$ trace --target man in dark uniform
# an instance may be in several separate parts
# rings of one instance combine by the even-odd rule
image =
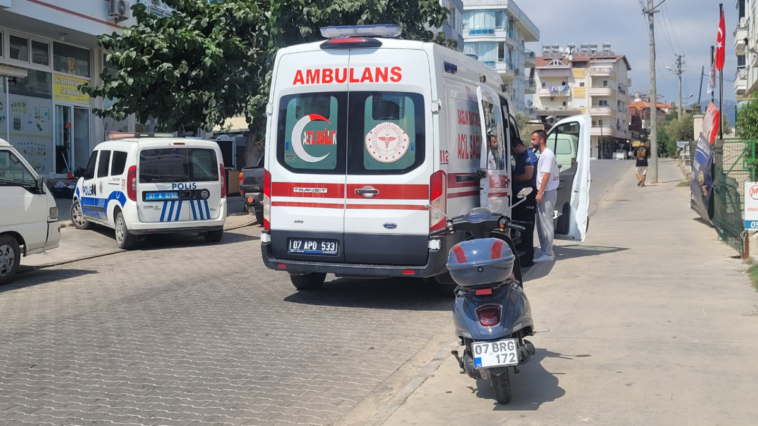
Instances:
[[[520,258],[522,267],[528,267],[533,265],[534,249],[534,226],[536,207],[536,165],[538,160],[535,154],[525,146],[520,139],[516,139],[512,149],[514,160],[512,173],[513,181],[513,192],[514,196],[524,188],[531,187],[533,191],[528,197],[526,201],[516,207],[513,211],[513,219],[530,223],[523,226],[527,229],[521,234],[521,242],[516,246],[517,252],[523,252]],[[514,198],[514,203],[521,201]]]

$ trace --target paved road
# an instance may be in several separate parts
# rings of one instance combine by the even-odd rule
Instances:
[[[335,280],[318,293],[296,293],[285,274],[270,272],[260,263],[259,227],[246,227],[227,233],[221,244],[209,245],[201,239],[159,242],[141,249],[21,274],[16,283],[0,289],[0,425],[128,424],[133,425],[257,425],[329,424],[339,419],[422,348],[450,322],[450,301],[439,296],[433,285],[406,280],[366,281]],[[599,195],[629,162],[593,161],[593,194]]]
[[[593,160],[591,166],[590,209],[590,216],[596,211],[599,204],[611,190],[615,184],[619,182],[623,174],[630,168],[634,166],[634,161],[630,160]],[[634,185],[638,182],[635,181],[631,182],[620,182],[620,184],[629,186],[630,191],[636,189]]]

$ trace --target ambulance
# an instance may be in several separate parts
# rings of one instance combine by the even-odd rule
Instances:
[[[216,142],[174,137],[170,134],[111,133],[108,141],[98,144],[90,157],[84,175],[78,179],[71,207],[72,224],[78,229],[91,229],[95,224],[114,229],[118,248],[132,249],[138,241],[148,235],[184,232],[195,232],[204,236],[209,243],[222,240],[226,213],[226,196],[225,171],[220,148]]]
[[[462,215],[481,205],[504,215],[513,201],[510,145],[519,135],[507,89],[495,69],[466,55],[432,43],[398,39],[400,28],[393,25],[322,27],[323,41],[280,49],[276,57],[267,112],[266,148],[264,166],[262,256],[267,268],[289,273],[294,286],[301,291],[321,288],[327,273],[348,277],[440,277],[447,274],[445,266],[448,250],[463,236],[445,237],[446,218]],[[564,119],[551,131],[548,146],[564,153],[566,143],[576,142],[575,155],[561,166],[561,185],[556,214],[556,237],[582,241],[586,232],[589,199],[590,119],[585,115]]]

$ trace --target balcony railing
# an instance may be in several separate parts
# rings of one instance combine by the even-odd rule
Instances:
[[[590,67],[589,70],[589,74],[592,76],[611,76],[613,73],[613,69],[609,67]]]
[[[608,96],[612,95],[613,89],[609,87],[593,87],[589,88],[589,93],[592,97],[592,95],[597,96]]]
[[[595,105],[597,106],[592,106],[590,109],[590,114],[593,115],[610,116],[612,111],[611,107],[609,106],[603,106]]]
[[[556,87],[553,87],[553,89],[547,88],[543,88],[538,91],[539,96],[548,97],[558,97],[567,96],[571,93],[569,89],[556,90]]]

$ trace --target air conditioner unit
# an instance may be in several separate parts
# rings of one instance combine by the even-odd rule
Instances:
[[[127,0],[109,0],[109,17],[118,21],[125,20],[129,18],[130,6],[130,2]]]

